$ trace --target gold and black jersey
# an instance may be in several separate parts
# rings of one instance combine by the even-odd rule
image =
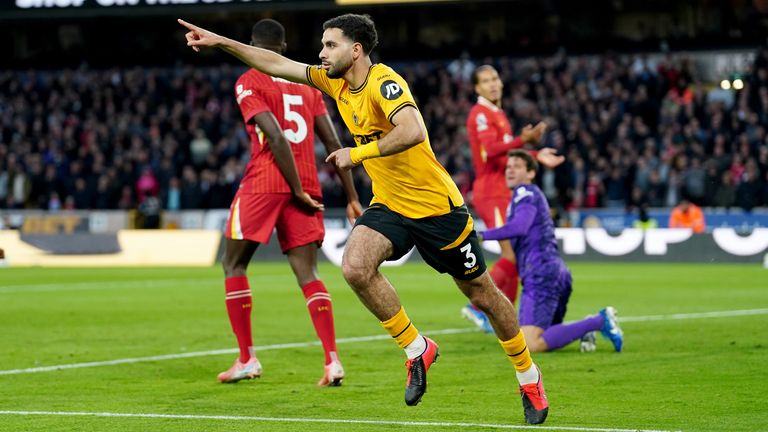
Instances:
[[[373,198],[370,204],[380,203],[397,213],[413,219],[448,214],[452,208],[464,204],[462,196],[449,174],[437,160],[427,137],[424,141],[400,153],[363,161],[363,165],[372,180]],[[381,64],[375,64],[370,67],[365,82],[358,88],[352,90],[344,79],[331,79],[321,66],[307,66],[306,73],[309,83],[333,98],[346,125],[353,136],[357,146],[381,139],[395,127],[391,119],[402,109],[409,106],[417,108],[406,81],[388,66]]]

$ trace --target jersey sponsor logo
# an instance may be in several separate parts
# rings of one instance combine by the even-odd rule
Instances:
[[[382,131],[377,131],[373,133],[366,135],[354,135],[354,138],[358,145],[363,145],[378,140],[382,137],[383,133]]]
[[[484,131],[488,129],[488,125],[487,118],[484,113],[479,113],[476,118],[476,123],[477,131],[479,132]]]
[[[383,82],[380,88],[380,91],[383,97],[388,100],[395,100],[399,98],[403,93],[403,89],[399,84],[392,80],[388,80]]]
[[[515,192],[514,203],[516,204],[523,199],[527,197],[531,197],[534,195],[533,192],[528,190],[523,187],[519,187]]]
[[[465,271],[464,274],[465,275],[467,275],[473,273],[479,269],[479,266],[474,266],[474,267],[470,269]]]
[[[242,84],[239,84],[236,89],[237,97],[237,103],[240,104],[244,98],[253,94],[252,90],[245,90]]]

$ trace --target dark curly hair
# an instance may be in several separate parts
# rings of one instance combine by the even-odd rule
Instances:
[[[374,22],[369,15],[351,14],[346,14],[327,20],[323,25],[323,31],[332,28],[339,28],[345,36],[354,42],[360,43],[365,53],[369,55],[378,44],[378,37]]]
[[[538,164],[536,160],[530,153],[524,150],[520,149],[514,149],[507,152],[508,159],[513,157],[521,159],[526,162],[526,171],[538,171]]]

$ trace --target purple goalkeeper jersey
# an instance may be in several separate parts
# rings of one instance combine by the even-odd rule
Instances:
[[[506,221],[503,226],[488,230],[482,233],[484,240],[499,240],[510,239],[517,260],[520,276],[524,280],[536,273],[553,271],[553,267],[566,268],[559,254],[550,209],[545,196],[537,186],[532,184],[523,184],[514,189],[512,199],[508,208]]]

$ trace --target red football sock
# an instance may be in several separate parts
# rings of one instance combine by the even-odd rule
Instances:
[[[519,283],[516,263],[502,257],[495,263],[490,272],[491,277],[496,285],[514,305],[517,297]]]
[[[243,363],[247,362],[250,358],[253,344],[252,340],[251,323],[252,296],[247,277],[245,275],[225,278],[226,297],[225,301],[230,322],[238,342],[240,353],[239,361]]]
[[[307,301],[307,307],[317,334],[322,344],[325,354],[325,365],[329,364],[333,360],[337,360],[335,334],[331,298],[324,285],[321,280],[315,280],[303,286],[302,289],[304,296]]]

